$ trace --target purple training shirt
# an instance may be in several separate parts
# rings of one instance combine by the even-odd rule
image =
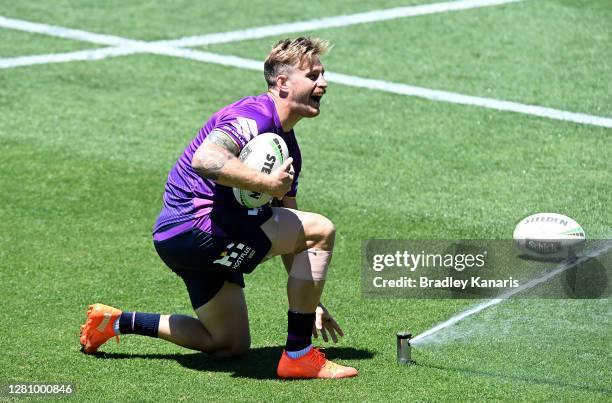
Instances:
[[[295,172],[293,184],[287,196],[297,195],[298,178],[301,168],[301,156],[299,147],[293,130],[284,133],[273,101],[268,93],[244,98],[218,111],[210,118],[185,150],[168,175],[163,198],[163,206],[153,229],[155,240],[163,240],[196,226],[206,232],[213,233],[214,229],[209,217],[212,206],[231,209],[245,208],[236,202],[231,188],[201,177],[195,172],[191,165],[193,156],[208,134],[215,130],[223,131],[233,138],[241,150],[251,139],[260,134],[272,132],[281,136],[288,146],[289,154],[293,159],[293,165]]]

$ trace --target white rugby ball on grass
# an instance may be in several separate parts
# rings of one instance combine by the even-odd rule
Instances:
[[[279,167],[289,156],[288,148],[282,137],[274,133],[263,133],[255,137],[245,145],[239,156],[240,161],[249,167],[266,174],[270,174],[275,169]],[[238,188],[233,188],[233,193],[238,203],[248,208],[252,208],[259,207],[267,203],[272,199],[271,195]]]
[[[561,259],[575,256],[575,253],[583,246],[586,241],[585,230],[573,219],[564,215],[555,213],[538,213],[527,217],[520,221],[515,228],[513,236],[515,241],[522,252],[529,256],[542,259],[543,258]]]

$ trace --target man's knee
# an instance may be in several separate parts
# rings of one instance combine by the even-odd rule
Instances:
[[[332,250],[334,245],[336,230],[336,228],[332,221],[326,217],[318,214],[315,217],[316,222],[314,226],[318,241],[313,247],[326,250]]]

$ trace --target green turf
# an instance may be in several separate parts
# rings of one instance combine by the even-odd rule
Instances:
[[[331,71],[484,97],[500,99],[602,116],[612,116],[612,110],[612,40],[612,3],[595,1],[580,7],[569,7],[569,3],[556,0],[539,0],[466,11],[440,14],[318,31],[317,35],[330,39],[336,46],[327,59],[326,68]],[[266,38],[262,40],[206,46],[206,50],[258,59],[269,50],[275,40]]]
[[[253,350],[243,359],[222,361],[157,340],[128,336],[102,347],[106,354],[95,358],[78,353],[78,331],[87,304],[98,301],[140,311],[192,313],[182,282],[164,266],[151,246],[150,231],[160,206],[166,173],[209,114],[233,100],[264,90],[260,73],[153,55],[135,55],[92,62],[75,62],[0,70],[0,265],[4,302],[0,317],[0,382],[47,381],[76,383],[78,401],[173,400],[271,400],[292,401],[471,400],[606,401],[612,393],[610,349],[612,343],[609,300],[564,301],[556,300],[509,301],[491,308],[441,334],[441,340],[414,349],[417,365],[405,369],[395,365],[395,331],[407,328],[418,334],[475,303],[467,300],[396,300],[362,299],[360,292],[360,243],[367,238],[509,238],[517,220],[537,211],[558,211],[578,219],[591,237],[607,237],[612,233],[612,213],[609,208],[612,159],[609,129],[429,101],[335,85],[331,87],[319,118],[303,122],[296,128],[304,157],[303,176],[300,181],[300,207],[328,215],[338,226],[337,246],[324,301],[348,334],[340,344],[328,348],[328,356],[359,368],[359,377],[339,382],[280,382],[273,377],[286,332],[285,274],[278,261],[266,263],[247,278]],[[152,28],[166,17],[165,10],[131,2],[127,9],[151,17],[151,26],[133,26],[81,5],[76,9],[25,2],[12,16],[45,22],[91,30],[150,39],[209,32],[207,27],[186,27],[171,19],[157,37]],[[541,25],[552,24],[540,10],[559,10],[548,1],[544,6],[529,4],[487,9],[435,16],[441,21],[481,16],[483,33],[494,18],[509,19],[511,7],[538,20]],[[593,47],[593,61],[567,61],[567,67],[584,69],[585,88],[606,62],[604,45]],[[343,72],[397,81],[374,64],[369,67],[350,61]],[[364,50],[347,40],[338,42],[328,61],[339,66],[341,55]],[[523,79],[542,88],[542,99],[547,101],[547,78],[525,65]],[[504,90],[493,94],[526,102],[521,87],[500,78]],[[238,44],[227,45],[232,54],[263,58],[265,40],[257,41],[257,55]],[[394,38],[393,24],[372,24],[382,44]],[[402,58],[402,50],[392,48],[375,62],[391,66]],[[451,58],[473,63],[469,42],[454,49]],[[569,107],[589,94],[583,87],[563,100]],[[454,79],[454,85],[486,85],[484,76],[468,80]],[[586,7],[561,8],[583,22]],[[527,58],[515,46],[497,43],[493,47]],[[298,12],[283,10],[276,21],[300,19]],[[340,10],[313,6],[314,15]],[[607,96],[593,88],[593,99],[604,102]],[[447,89],[448,79],[440,76],[435,87]],[[510,72],[512,65],[498,59],[494,64]],[[234,27],[250,26],[244,16]],[[573,52],[587,52],[580,46],[572,45]],[[189,15],[190,6],[176,15]],[[346,36],[342,29],[328,33]]]
[[[109,1],[81,0],[77,3],[72,0],[55,0],[52,7],[45,3],[37,0],[21,0],[17,2],[6,0],[0,0],[0,14],[9,17],[102,33],[117,35],[134,39],[151,40],[159,40],[235,30],[267,25],[321,18],[328,16],[364,12],[378,9],[419,4],[420,0],[378,0],[374,2],[355,2],[350,0],[295,2],[288,6],[286,2],[278,0],[260,0],[245,2],[237,0],[225,1],[218,0],[203,2],[185,0],[158,2],[153,3],[145,0],[129,1],[113,0]]]

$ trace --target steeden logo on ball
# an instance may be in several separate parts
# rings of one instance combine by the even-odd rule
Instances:
[[[567,216],[556,213],[538,213],[529,216],[521,220],[515,228],[513,237],[519,248],[525,255],[537,258],[544,258],[561,259],[573,257],[582,247],[586,241],[585,231],[575,220]]]

